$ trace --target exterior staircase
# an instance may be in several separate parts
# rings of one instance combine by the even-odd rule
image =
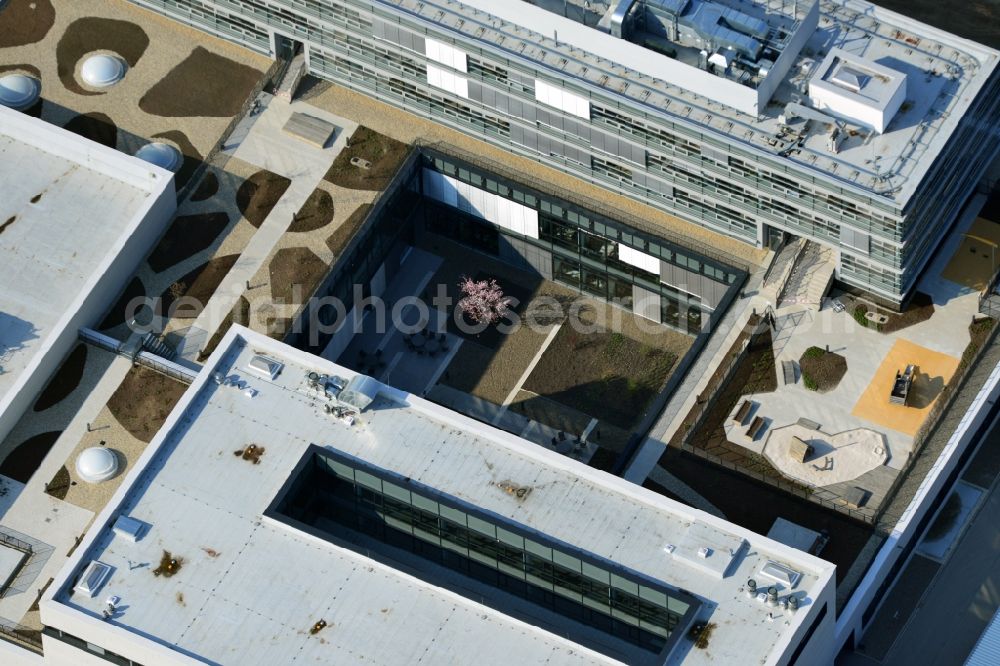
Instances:
[[[800,237],[783,246],[773,260],[760,289],[759,295],[776,307],[787,282],[804,247],[806,241]]]
[[[305,54],[300,52],[292,58],[275,89],[275,93],[274,97],[289,103],[292,101],[295,92],[306,71]]]
[[[142,349],[150,352],[168,360],[173,360],[176,355],[176,351],[156,335],[150,332],[143,337],[141,345]]]
[[[803,249],[796,261],[783,291],[778,295],[779,307],[796,304],[805,306],[816,311],[821,308],[822,301],[832,283],[835,270],[835,255],[832,249],[811,241],[806,241]]]

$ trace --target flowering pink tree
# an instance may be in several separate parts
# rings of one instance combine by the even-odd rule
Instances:
[[[500,321],[510,310],[510,297],[505,296],[501,288],[495,279],[476,281],[466,276],[461,279],[458,285],[463,295],[457,305],[473,323],[491,324]]]

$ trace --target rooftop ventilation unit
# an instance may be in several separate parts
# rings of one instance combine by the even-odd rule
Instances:
[[[131,517],[122,515],[115,522],[112,529],[116,536],[120,536],[132,542],[137,542],[141,537],[145,527],[145,523]]]

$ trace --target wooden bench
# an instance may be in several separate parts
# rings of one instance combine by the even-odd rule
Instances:
[[[739,408],[733,417],[733,420],[741,424],[743,424],[753,407],[753,403],[748,400],[743,400]]]
[[[814,450],[812,446],[797,436],[792,436],[789,448],[789,456],[797,462],[804,463],[812,457]]]
[[[753,440],[754,440],[761,430],[764,428],[765,422],[763,418],[759,416],[754,418],[746,432],[746,436]]]

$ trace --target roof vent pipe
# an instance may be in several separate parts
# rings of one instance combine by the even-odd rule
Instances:
[[[751,598],[755,597],[757,593],[757,582],[753,579],[749,579],[746,584],[747,596]]]
[[[767,590],[767,602],[769,606],[776,606],[778,598],[778,592],[776,586],[770,586]]]

